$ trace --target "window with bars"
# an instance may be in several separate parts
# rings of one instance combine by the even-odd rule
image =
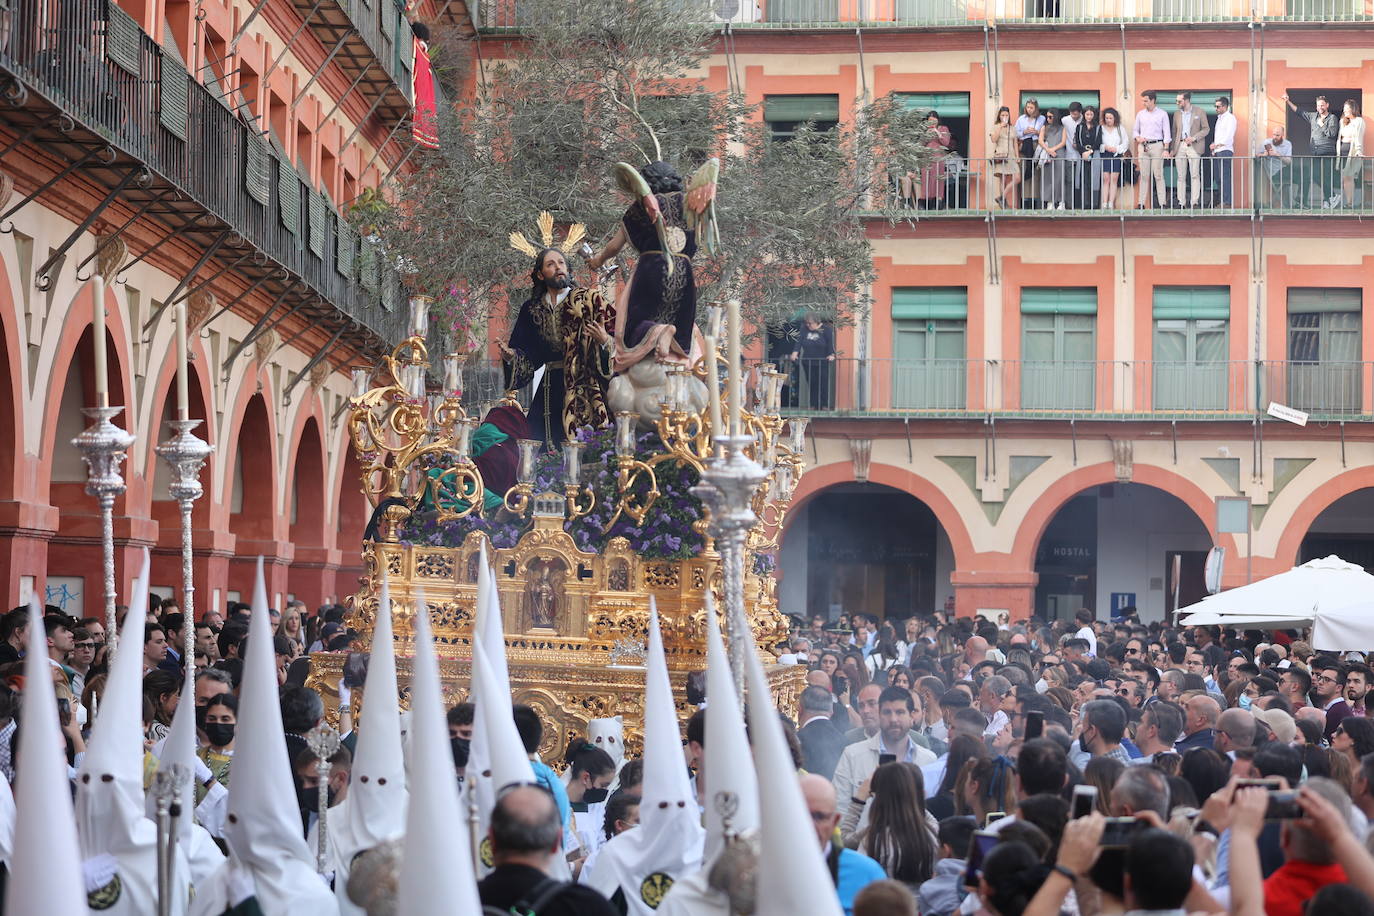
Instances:
[[[925,409],[962,409],[966,402],[966,361],[967,287],[920,287],[894,289],[892,303],[893,337],[892,406],[898,408]]]
[[[1322,288],[1291,288],[1288,292],[1288,367],[1286,383],[1287,405],[1313,412],[1351,412],[1360,409],[1362,301],[1360,289]]]
[[[1153,404],[1156,410],[1220,410],[1227,406],[1228,353],[1230,302],[1229,287],[1160,286],[1153,291]]]
[[[1022,289],[1022,344],[1021,399],[1023,408],[1042,410],[1064,409],[1089,410],[1095,405],[1095,363],[1097,292],[1095,288],[1038,287]]]

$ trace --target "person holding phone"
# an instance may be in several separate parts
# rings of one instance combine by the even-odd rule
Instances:
[[[848,746],[842,755],[835,771],[834,784],[838,797],[846,804],[856,797],[859,788],[879,766],[881,755],[892,754],[894,760],[924,766],[937,760],[934,753],[916,743],[909,734],[915,719],[915,708],[911,693],[901,688],[888,687],[878,697],[879,729],[872,737]]]

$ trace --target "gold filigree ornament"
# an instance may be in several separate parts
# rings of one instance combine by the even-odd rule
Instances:
[[[572,254],[585,237],[586,231],[583,223],[572,223],[562,242],[555,244],[554,219],[550,212],[542,210],[537,220],[537,224],[541,245],[537,246],[520,231],[513,231],[509,236],[510,248],[533,258],[543,249],[555,248],[567,255]]]

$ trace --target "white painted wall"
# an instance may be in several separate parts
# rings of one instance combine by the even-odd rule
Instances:
[[[1142,621],[1163,620],[1165,611],[1166,551],[1210,550],[1212,538],[1202,523],[1182,501],[1160,490],[1143,485],[1118,485],[1114,487],[1114,498],[1098,498],[1098,543],[1097,602],[1094,608],[1103,620],[1109,615],[1111,592],[1134,592]]]

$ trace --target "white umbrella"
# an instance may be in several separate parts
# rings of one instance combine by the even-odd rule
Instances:
[[[1180,610],[1183,625],[1247,626],[1270,629],[1297,628],[1311,626],[1329,612],[1346,609],[1356,609],[1366,614],[1374,610],[1374,578],[1361,567],[1333,555],[1311,561],[1288,571],[1257,582],[1213,595]]]

